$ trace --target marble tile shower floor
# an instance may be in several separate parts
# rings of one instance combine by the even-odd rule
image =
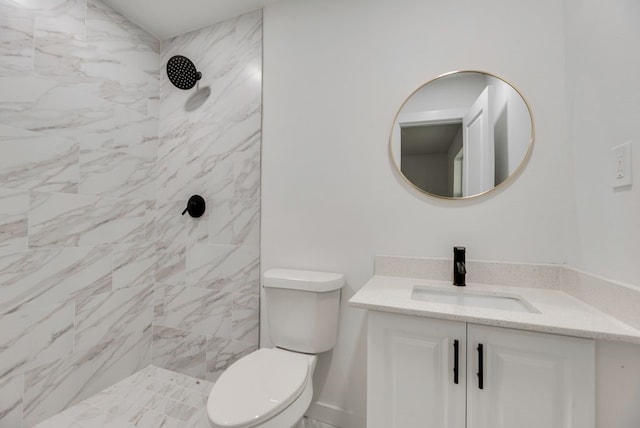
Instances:
[[[85,400],[38,424],[35,428],[211,428],[206,413],[206,402],[213,383],[152,366],[148,367]]]
[[[83,401],[38,424],[34,428],[211,428],[206,412],[206,403],[213,383],[149,365],[148,367]],[[338,428],[305,417],[295,428]]]

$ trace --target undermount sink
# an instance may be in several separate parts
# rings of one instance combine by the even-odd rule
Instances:
[[[437,303],[486,308],[501,310],[532,313],[540,313],[526,301],[516,296],[505,294],[493,294],[478,292],[460,288],[450,289],[446,289],[437,287],[419,286],[414,286],[411,295],[411,299],[416,300]]]

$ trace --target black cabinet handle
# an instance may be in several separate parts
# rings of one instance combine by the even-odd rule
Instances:
[[[477,348],[478,354],[478,360],[479,370],[477,374],[478,378],[478,387],[482,390],[484,385],[483,384],[484,373],[483,348],[483,344],[479,344]]]
[[[454,383],[457,384],[459,383],[459,340],[454,340],[454,366],[453,370],[454,376]]]

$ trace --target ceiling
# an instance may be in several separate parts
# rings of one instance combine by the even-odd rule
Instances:
[[[163,40],[231,18],[247,12],[259,9],[278,0],[104,0],[104,2],[158,38]]]

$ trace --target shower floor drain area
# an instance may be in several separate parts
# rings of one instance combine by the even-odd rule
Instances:
[[[213,383],[152,366],[148,367],[95,395],[38,424],[35,428],[205,428],[211,428],[206,412],[206,402]]]

